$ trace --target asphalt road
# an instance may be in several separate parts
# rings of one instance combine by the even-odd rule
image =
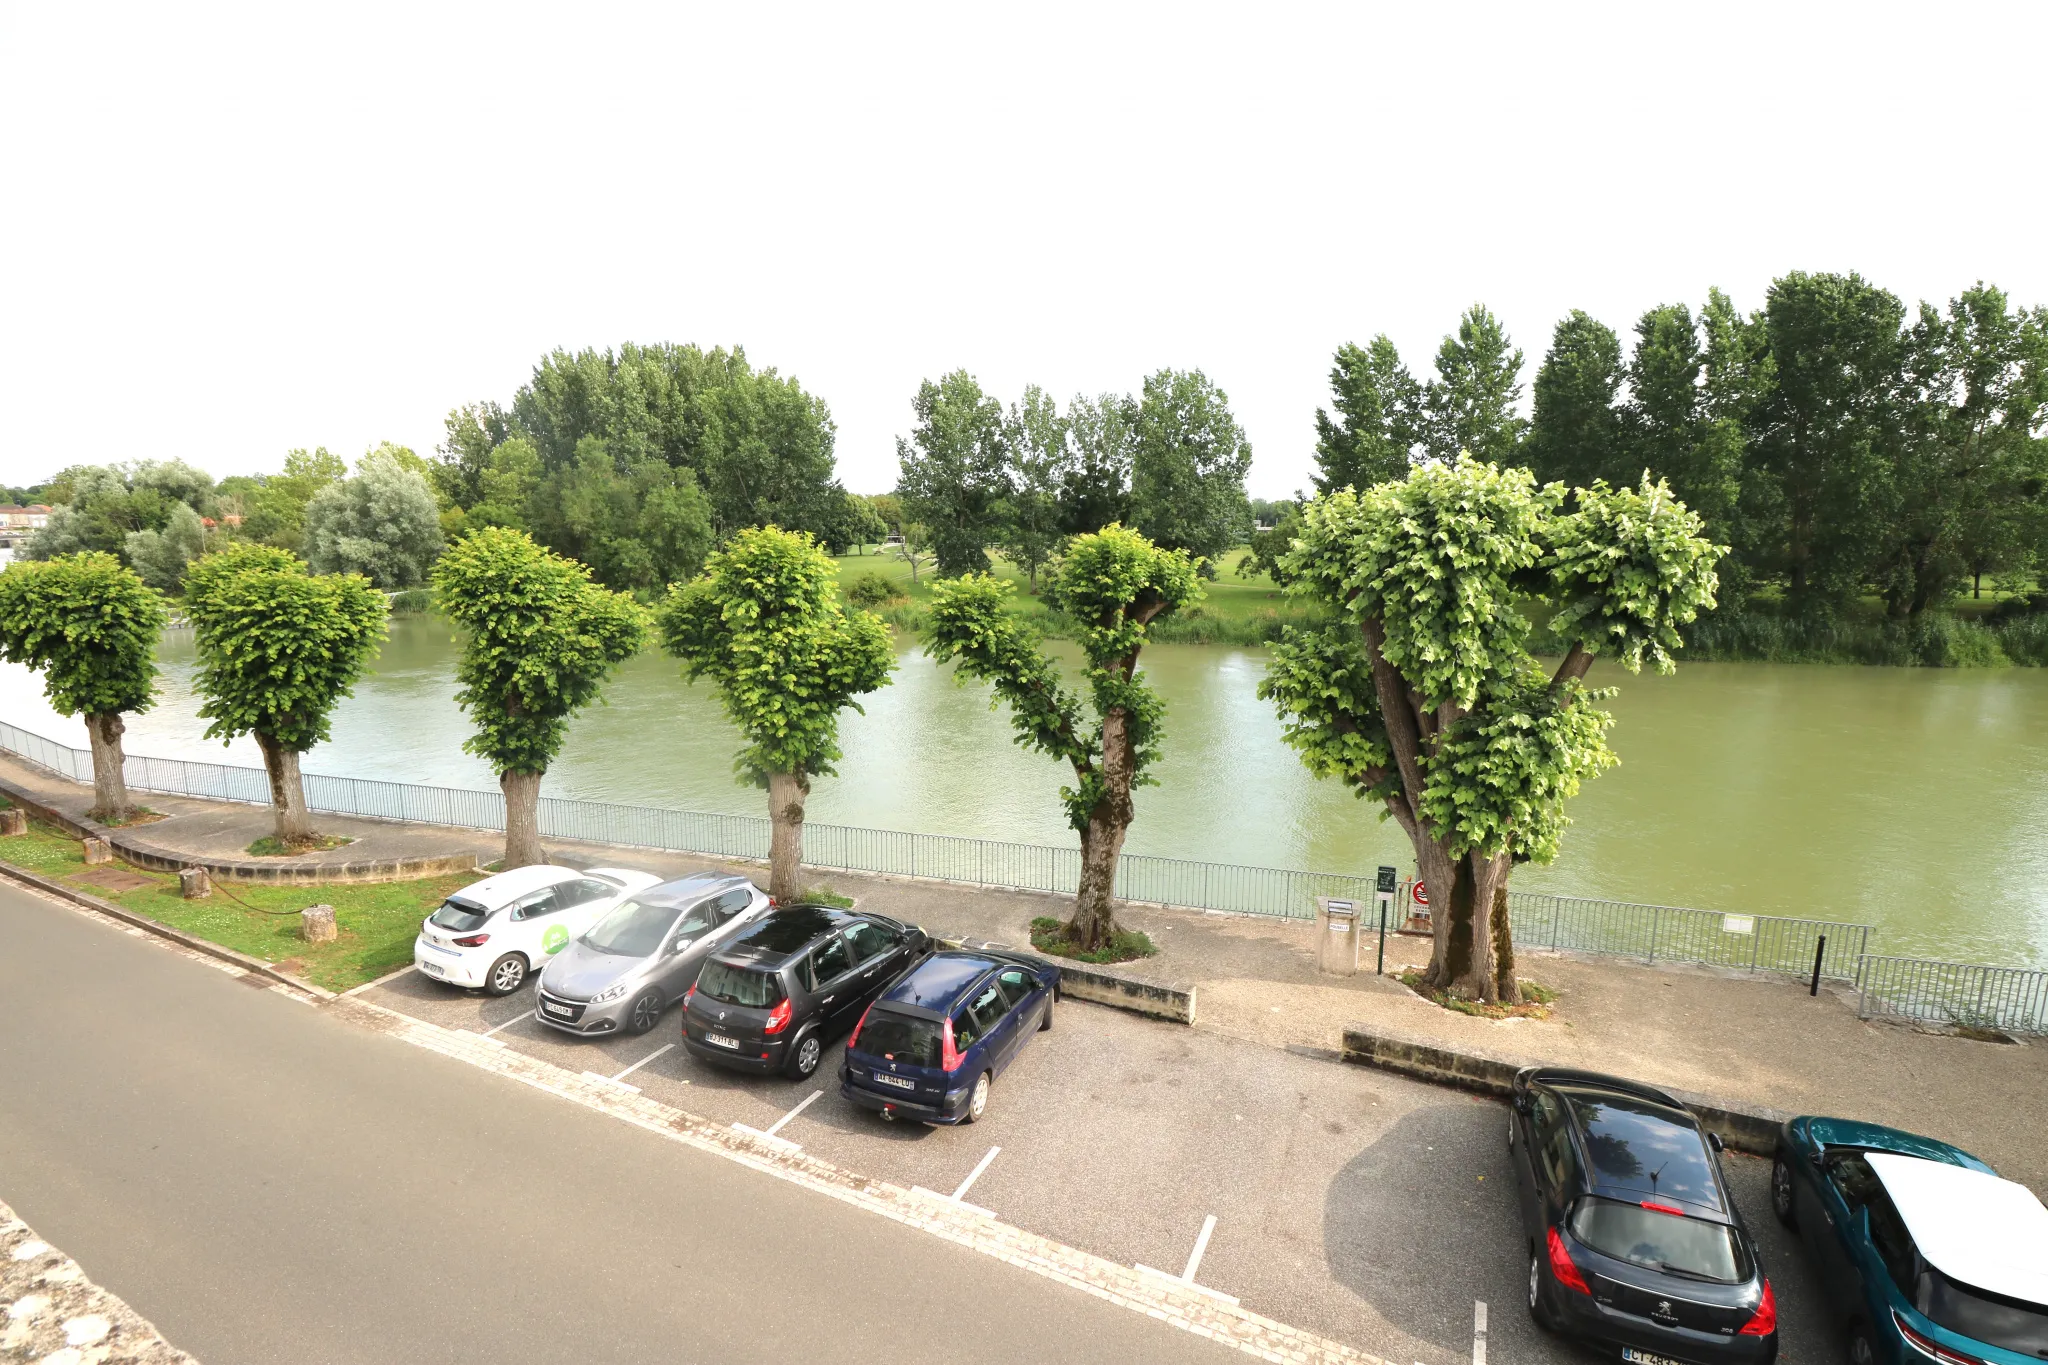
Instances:
[[[1012,1267],[453,1061],[350,1025],[1,884],[0,1198],[206,1365],[613,1361],[1193,1361],[1236,1358],[1226,1349]]]

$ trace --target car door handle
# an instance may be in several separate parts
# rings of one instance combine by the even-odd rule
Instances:
[[[821,1002],[823,1004],[831,1004],[836,998],[836,994],[834,995],[828,995],[824,997]]]

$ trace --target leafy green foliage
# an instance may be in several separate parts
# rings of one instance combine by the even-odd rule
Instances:
[[[656,618],[663,647],[681,661],[688,679],[710,678],[718,688],[725,711],[747,741],[734,766],[743,779],[765,785],[769,774],[829,775],[840,754],[837,739],[838,712],[886,682],[895,662],[886,627],[872,613],[844,608],[835,590],[833,564],[809,535],[770,527],[743,529],[711,557],[701,578],[672,587]]]
[[[1067,420],[1058,412],[1056,403],[1037,386],[1027,386],[1022,401],[1011,408],[1008,420],[1014,490],[1008,502],[997,548],[1006,558],[1024,570],[1034,584],[1040,567],[1050,559],[1064,538],[1060,492],[1062,477],[1072,464]]]
[[[1674,497],[1663,482],[1653,484],[1646,474],[1638,488],[1611,489],[1601,480],[1577,493],[1577,511],[1554,519],[1545,531],[1549,542],[1550,597],[1559,604],[1549,623],[1551,631],[1636,673],[1646,652],[1658,673],[1673,671],[1672,653],[1684,646],[1678,629],[1714,606],[1718,578],[1713,565],[1728,549],[1705,540],[1702,520]]]
[[[85,552],[45,561],[17,561],[0,572],[0,659],[41,671],[45,693],[54,709],[65,715],[90,715],[145,711],[154,703],[154,647],[167,615],[162,598],[109,553]]]
[[[312,575],[294,554],[267,545],[237,544],[196,561],[186,573],[185,604],[194,629],[201,665],[194,683],[205,700],[197,714],[210,721],[205,737],[227,739],[253,732],[292,752],[303,752],[328,737],[332,708],[349,693],[384,633],[386,601],[362,576],[352,574]]]
[[[1259,698],[1276,702],[1283,722],[1283,738],[1314,777],[1335,779],[1354,789],[1358,797],[1383,801],[1396,796],[1400,790],[1384,719],[1381,715],[1369,662],[1358,643],[1356,626],[1347,622],[1325,626],[1289,628],[1270,649],[1267,673],[1258,686]]]
[[[1252,577],[1263,574],[1278,586],[1284,587],[1288,579],[1288,572],[1283,561],[1301,527],[1301,507],[1296,503],[1279,504],[1274,523],[1269,529],[1252,533],[1248,543],[1248,553],[1240,559],[1235,572],[1242,577]]]
[[[598,697],[606,677],[646,642],[647,614],[629,597],[594,584],[587,567],[545,550],[522,531],[496,526],[475,531],[449,549],[436,565],[434,580],[439,602],[464,633],[456,698],[477,729],[463,746],[502,773],[543,774],[559,752],[571,716]]]
[[[1081,692],[1064,686],[1058,665],[1044,653],[1031,629],[1006,608],[1013,584],[982,573],[938,585],[933,591],[927,654],[937,661],[957,663],[962,674],[992,683],[998,700],[1010,707],[1017,743],[1068,762],[1077,783],[1060,791],[1071,825],[1083,831],[1108,792],[1103,762],[1105,720],[1117,712],[1123,725],[1132,787],[1156,782],[1147,770],[1158,755],[1165,704],[1135,668],[1152,622],[1200,598],[1195,561],[1184,552],[1160,548],[1138,533],[1115,525],[1097,533],[1076,537],[1049,574],[1047,599],[1074,619],[1085,660],[1084,681],[1094,714],[1087,717]]]
[[[127,556],[131,535],[164,532],[181,506],[192,513],[191,526],[214,505],[214,485],[210,477],[180,460],[99,466],[74,466],[60,473],[48,486],[48,496],[56,502],[49,520],[24,546],[23,558],[43,561],[88,550]],[[189,527],[182,517],[177,535],[181,546],[189,537]]]
[[[1580,310],[1575,310],[1555,328],[1551,347],[1534,380],[1532,423],[1519,457],[1542,478],[1581,487],[1598,479],[1624,484],[1632,483],[1640,470],[1628,470],[1616,400],[1623,378],[1620,342],[1614,331]]]
[[[1591,704],[1612,692],[1583,688],[1575,678],[1554,686],[1541,669],[1531,666],[1511,677],[1494,680],[1479,704],[1443,734],[1425,769],[1425,782],[1418,805],[1423,819],[1441,834],[1452,851],[1502,854],[1545,863],[1554,860],[1566,825],[1565,804],[1585,781],[1618,762],[1604,738],[1612,717]]]
[[[1253,454],[1241,428],[1229,411],[1227,395],[1199,371],[1162,370],[1146,378],[1134,423],[1131,505],[1131,524],[1160,547],[1183,550],[1212,562],[1251,533],[1251,517],[1244,482]]]
[[[871,570],[854,576],[847,581],[844,589],[847,600],[856,607],[869,610],[907,599],[907,595],[893,579],[878,571]]]
[[[1382,333],[1364,349],[1348,342],[1338,349],[1330,376],[1336,417],[1319,408],[1316,413],[1318,471],[1314,481],[1318,492],[1326,494],[1345,487],[1364,488],[1406,475],[1421,419],[1421,388],[1403,364],[1394,343]]]
[[[307,504],[304,521],[305,558],[316,572],[360,573],[379,589],[405,589],[424,584],[443,546],[438,507],[428,480],[420,470],[418,457],[401,447],[388,447],[365,456],[353,478],[323,487]]]
[[[124,541],[129,562],[147,585],[162,591],[175,592],[181,587],[186,567],[204,552],[206,535],[201,518],[191,506],[181,502],[174,505],[162,529],[129,532]]]
[[[1135,456],[1137,403],[1127,396],[1107,392],[1093,399],[1078,395],[1070,402],[1064,418],[1070,455],[1059,476],[1060,530],[1068,534],[1084,534],[1129,521],[1132,469]]]
[[[1009,428],[999,401],[983,392],[975,378],[962,369],[921,385],[913,404],[917,422],[910,437],[897,439],[900,473],[897,491],[905,516],[928,527],[939,573],[950,577],[987,569],[986,549],[1000,539],[1013,487],[1009,467]]]
[[[1437,377],[1425,384],[1421,433],[1426,453],[1438,461],[1449,461],[1463,450],[1484,461],[1504,462],[1514,458],[1527,425],[1516,413],[1522,389],[1519,377],[1523,362],[1522,352],[1512,346],[1500,321],[1482,305],[1474,305],[1461,317],[1456,334],[1444,338],[1436,358]]]

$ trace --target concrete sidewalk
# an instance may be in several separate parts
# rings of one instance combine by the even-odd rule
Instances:
[[[1790,1113],[1830,1113],[1869,1119],[1956,1142],[2038,1190],[2048,1190],[2048,1130],[2041,1097],[2048,1094],[2048,1044],[1983,1043],[1857,1019],[1853,1002],[1824,987],[1817,999],[1783,978],[1542,953],[1524,953],[1520,973],[1561,993],[1550,1019],[1493,1021],[1442,1010],[1388,977],[1329,978],[1317,972],[1312,924],[1133,905],[1119,911],[1124,924],[1150,934],[1160,953],[1117,970],[1142,979],[1197,988],[1197,1026],[1268,1045],[1337,1052],[1347,1024],[1504,1058],[1584,1067]],[[1031,918],[1066,913],[1071,897],[814,868],[811,884],[856,897],[867,907],[948,934],[1028,946]],[[142,828],[159,844],[192,839],[199,848],[242,847],[270,828],[267,809],[150,795],[147,802],[173,817]],[[366,846],[496,859],[503,837],[487,832],[320,816],[321,828],[358,835]],[[548,841],[551,857],[578,866],[613,863],[667,875],[714,866],[762,878],[760,864],[648,849]],[[84,809],[90,792],[17,762],[0,758],[0,778],[60,797]],[[1427,941],[1389,936],[1388,969],[1425,962]]]

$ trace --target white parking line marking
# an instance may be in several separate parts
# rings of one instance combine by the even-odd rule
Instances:
[[[1488,1306],[1484,1301],[1475,1301],[1473,1350],[1472,1355],[1472,1365],[1487,1365]]]
[[[622,1090],[631,1092],[636,1094],[641,1093],[639,1088],[616,1078],[585,1070],[582,1074],[585,1078],[615,1086]]]
[[[489,1038],[523,1020],[534,1016],[529,1012],[517,1016],[493,1028],[480,1036]]]
[[[352,996],[388,982],[417,969],[416,963],[410,963],[392,972],[368,982],[363,983],[342,993],[346,996]]]
[[[676,1044],[671,1043],[662,1047],[653,1053],[610,1077],[608,1079],[618,1081],[674,1048]]]
[[[1183,1273],[1176,1275],[1138,1263],[1133,1267],[1141,1272],[1176,1282],[1181,1286],[1232,1304],[1239,1304],[1238,1298],[1195,1283],[1195,1277],[1217,1222],[1215,1215],[1207,1215]],[[1476,1365],[1485,1365],[1483,1360]]]
[[[965,1194],[985,1171],[1002,1148],[997,1146],[990,1149],[950,1196],[916,1185],[911,1186],[912,1193],[960,1208],[993,1219],[998,1217],[993,1211],[965,1201]]]
[[[812,1093],[779,1119],[771,1127],[764,1131],[736,1122],[731,1125],[734,1130],[744,1133],[758,1141],[764,1141],[779,1148],[793,1152],[802,1150],[799,1144],[777,1135],[780,1130],[823,1094],[822,1089]]]

